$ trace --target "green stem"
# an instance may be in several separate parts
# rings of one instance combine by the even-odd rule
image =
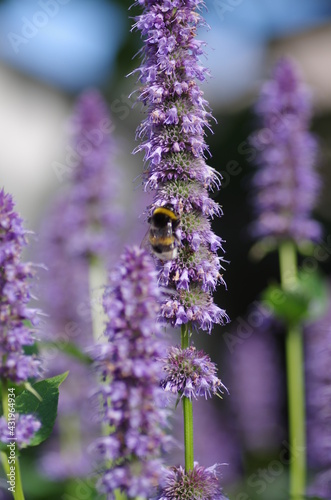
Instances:
[[[305,492],[306,480],[306,440],[305,417],[305,394],[304,371],[303,338],[301,326],[297,324],[289,324],[286,337],[286,355],[288,398],[289,431],[290,451],[290,496],[293,500],[302,498]],[[297,279],[297,258],[294,244],[290,242],[285,242],[280,246],[279,253],[281,283],[284,290],[288,290],[295,286]]]
[[[194,468],[194,456],[193,433],[193,408],[192,401],[188,398],[184,396],[182,399],[183,403],[184,427],[184,436],[185,458],[185,468],[186,472]],[[181,334],[181,347],[184,349],[189,347],[189,333],[187,325],[182,325]]]
[[[302,332],[299,326],[289,326],[286,338],[286,356],[288,387],[289,436],[290,438],[290,497],[294,499],[301,499],[305,491],[306,475],[306,458],[305,413],[304,375],[303,370],[304,362],[303,357]]]
[[[22,484],[21,477],[19,462],[17,455],[15,458],[15,492],[12,492],[13,496],[15,500],[24,500],[24,496]],[[3,413],[8,422],[8,384],[6,380],[2,379],[1,382],[1,397],[2,401]],[[5,452],[1,452],[1,460],[6,476],[10,471],[8,460],[8,456]]]
[[[3,379],[1,379],[1,396],[2,404],[3,414],[6,420],[8,421],[8,385],[7,380]]]
[[[24,496],[21,478],[20,467],[18,457],[16,457],[15,466],[15,473],[16,477],[15,486],[16,486],[14,495],[14,499],[17,500],[24,500]]]
[[[281,283],[284,290],[288,290],[294,287],[297,283],[297,259],[296,250],[294,245],[291,241],[287,241],[282,243],[279,249],[279,259],[280,267]]]
[[[189,346],[189,333],[187,325],[182,325],[181,330],[181,348],[184,349],[188,348]]]
[[[119,491],[120,490],[115,490],[114,495],[115,493],[115,500],[127,500],[127,498],[126,494]]]
[[[8,462],[8,458],[6,452],[2,451],[1,452],[1,459],[2,465],[6,475],[9,474],[10,470]]]

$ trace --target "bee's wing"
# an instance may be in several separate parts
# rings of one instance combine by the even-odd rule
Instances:
[[[149,229],[148,229],[140,245],[140,248],[143,248],[150,251],[150,247],[151,245],[149,239]]]

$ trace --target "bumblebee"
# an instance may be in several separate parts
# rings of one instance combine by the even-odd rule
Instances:
[[[145,238],[149,244],[153,253],[162,261],[167,261],[175,259],[177,255],[178,238],[176,236],[175,232],[180,223],[179,215],[175,213],[172,206],[168,204],[164,206],[156,207],[148,221],[150,228]]]

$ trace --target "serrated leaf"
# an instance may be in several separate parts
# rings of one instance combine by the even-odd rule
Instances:
[[[56,419],[60,384],[66,379],[68,372],[36,383],[32,385],[34,391],[38,393],[42,399],[41,401],[34,396],[30,391],[26,390],[21,393],[16,399],[16,412],[23,414],[34,414],[41,422],[41,427],[29,444],[29,446],[36,446],[48,438],[53,428]]]

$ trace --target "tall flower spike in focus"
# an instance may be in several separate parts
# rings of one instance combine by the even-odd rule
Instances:
[[[106,497],[113,500],[115,490],[121,490],[130,498],[142,497],[149,498],[156,486],[160,483],[162,471],[160,456],[168,441],[164,431],[167,413],[162,404],[163,392],[160,386],[160,366],[156,359],[162,355],[165,347],[160,336],[160,328],[156,322],[161,294],[157,285],[155,268],[150,257],[144,249],[134,247],[125,249],[119,264],[110,276],[110,285],[105,289],[103,305],[107,318],[105,335],[109,342],[96,346],[94,357],[98,373],[104,382],[100,387],[100,392],[103,403],[103,422],[110,431],[108,436],[101,437],[95,443],[96,450],[106,464],[106,468],[100,481],[100,490],[110,496]]]
[[[28,280],[34,275],[31,263],[21,263],[23,248],[27,245],[26,232],[23,228],[22,220],[14,210],[14,204],[11,196],[2,189],[0,193],[0,350],[1,354],[0,375],[2,379],[9,380],[17,384],[26,382],[31,378],[37,378],[40,374],[40,361],[33,355],[25,354],[25,348],[34,344],[34,330],[37,323],[37,311],[27,306],[31,296],[31,286]]]
[[[256,190],[254,194],[254,201],[257,219],[253,227],[253,233],[255,237],[272,237],[282,240],[290,239],[298,243],[308,240],[317,240],[321,233],[319,224],[311,218],[311,212],[315,204],[320,184],[319,179],[314,169],[314,164],[316,159],[317,145],[314,136],[308,131],[311,115],[310,94],[301,82],[296,68],[290,59],[283,58],[275,66],[272,80],[265,82],[256,106],[256,111],[261,120],[263,128],[256,132],[251,138],[251,145],[259,151],[258,158],[259,169],[254,176],[253,185]]]
[[[144,42],[143,62],[138,70],[141,86],[139,99],[148,108],[148,115],[136,132],[143,141],[134,151],[145,151],[144,187],[146,191],[155,190],[154,200],[147,213],[151,216],[156,207],[169,206],[180,219],[180,225],[176,231],[176,240],[178,244],[177,258],[161,263],[159,274],[160,283],[172,292],[162,306],[162,316],[174,326],[190,323],[194,327],[210,332],[214,324],[226,322],[228,318],[225,312],[213,303],[212,293],[218,282],[224,283],[220,272],[221,266],[217,251],[222,248],[222,240],[212,232],[210,219],[221,214],[220,207],[209,197],[208,190],[219,187],[220,183],[218,173],[206,164],[205,159],[208,148],[205,142],[205,128],[211,129],[209,122],[212,117],[208,105],[196,81],[205,81],[208,72],[198,61],[203,52],[204,42],[195,39],[197,28],[206,24],[197,11],[205,5],[202,0],[138,0],[137,4],[144,6],[144,12],[136,18],[135,28],[141,31]]]

